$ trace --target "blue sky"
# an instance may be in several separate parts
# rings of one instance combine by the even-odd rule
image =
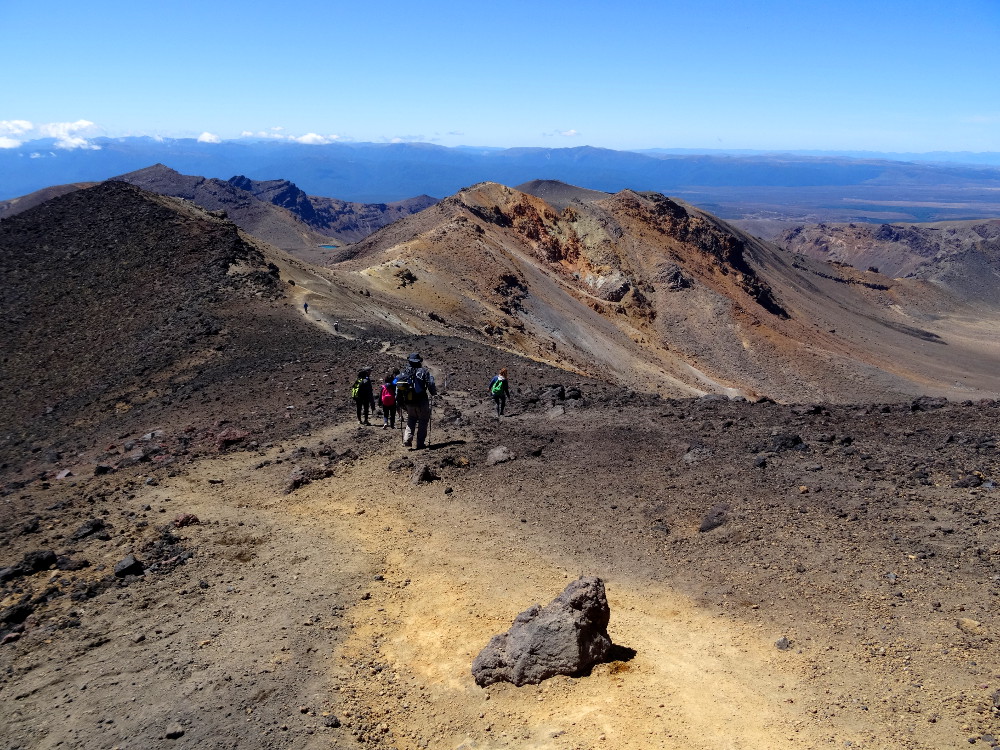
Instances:
[[[821,3],[782,0],[677,2],[473,2],[374,3],[301,0],[295,4],[232,0],[118,1],[31,3],[0,0],[0,61],[7,72],[0,93],[0,148],[39,136],[56,136],[64,147],[82,147],[93,136],[150,135],[230,139],[249,133],[314,142],[417,140],[448,145],[640,148],[941,150],[1000,151],[1000,1],[958,0],[950,4],[922,0]]]

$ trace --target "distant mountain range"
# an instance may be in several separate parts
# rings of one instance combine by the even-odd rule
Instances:
[[[727,219],[819,221],[925,221],[1000,216],[1000,168],[969,164],[892,161],[887,159],[781,154],[631,152],[594,148],[452,148],[420,143],[379,144],[353,143],[310,145],[280,141],[239,140],[205,144],[192,139],[136,138],[94,139],[95,149],[58,150],[52,140],[32,141],[17,148],[0,150],[0,198],[12,198],[57,184],[98,181],[161,163],[179,172],[223,179],[242,174],[255,183],[285,178],[310,195],[334,196],[343,201],[382,204],[422,195],[442,197],[484,180],[516,185],[539,177],[612,193],[624,189],[651,190],[679,197]]]
[[[225,180],[182,174],[161,164],[156,165],[111,178],[116,181],[127,182],[157,194],[185,199],[209,211],[222,212],[241,229],[274,246],[312,261],[321,262],[334,247],[359,240],[387,224],[434,204],[436,199],[425,196],[389,203],[366,204],[308,195],[288,180],[256,181],[241,175]],[[57,196],[90,186],[95,183],[75,183],[46,188],[22,197],[0,202],[0,219],[17,214]]]

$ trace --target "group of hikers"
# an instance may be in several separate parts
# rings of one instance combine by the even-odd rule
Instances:
[[[413,353],[408,358],[405,367],[385,374],[379,386],[377,400],[371,378],[371,369],[361,369],[351,389],[351,398],[355,401],[358,425],[371,425],[369,415],[375,416],[377,405],[381,407],[384,429],[395,429],[397,413],[403,426],[402,444],[407,447],[412,447],[415,438],[416,449],[425,449],[432,411],[431,397],[437,395],[437,388],[433,375],[424,365],[420,353]],[[509,389],[509,382],[506,368],[502,368],[492,379],[489,386],[498,417],[504,415]]]

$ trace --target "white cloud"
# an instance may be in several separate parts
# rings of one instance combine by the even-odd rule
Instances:
[[[35,128],[30,121],[22,120],[4,120],[0,122],[0,135],[11,136],[15,136],[22,135],[29,132]]]
[[[37,152],[33,152],[29,155],[31,159],[43,158],[42,154]]]
[[[85,120],[79,120],[75,122],[48,123],[39,125],[35,129],[40,136],[54,138],[56,148],[69,150],[78,149],[100,150],[100,146],[91,143],[84,135],[89,134],[96,134],[98,128],[93,122]]]
[[[574,129],[570,129],[565,131],[557,131],[559,136],[570,137],[574,137],[579,135],[578,131]]]
[[[0,149],[9,149],[16,148],[20,146],[22,142],[18,140],[4,136],[0,136]]]
[[[207,132],[203,132],[197,139],[198,142],[205,143],[218,144],[222,142],[221,136]]]
[[[248,130],[244,130],[240,133],[240,137],[245,138],[280,139],[278,140],[292,139],[292,136],[287,136],[276,131],[284,130],[282,128],[270,128],[272,129],[258,131],[256,132]]]
[[[336,135],[323,136],[315,133],[308,133],[302,136],[291,138],[299,143],[311,145],[323,145],[328,144],[340,138],[340,136]]]

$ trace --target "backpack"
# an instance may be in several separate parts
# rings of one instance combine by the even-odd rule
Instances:
[[[427,379],[427,372],[421,367],[413,372],[412,383],[415,396],[423,395],[427,389],[426,381]]]
[[[391,407],[395,405],[395,397],[389,385],[384,383],[381,387],[380,395],[380,399],[382,406]]]
[[[394,379],[395,391],[395,402],[399,405],[404,405],[413,401],[413,389],[409,374],[409,370],[407,373],[401,374]]]
[[[350,395],[351,399],[357,400],[359,395],[359,390],[363,381],[359,378],[354,383],[350,391]]]
[[[490,385],[490,391],[493,396],[498,396],[502,393],[504,385],[506,381],[499,377],[494,377]]]

